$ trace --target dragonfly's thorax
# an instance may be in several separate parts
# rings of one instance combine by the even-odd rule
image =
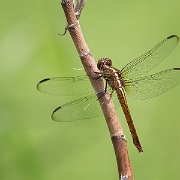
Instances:
[[[116,90],[123,87],[124,86],[124,82],[121,75],[121,71],[117,69],[112,67],[112,61],[108,58],[103,58],[99,60],[97,66],[98,68],[101,72],[102,77],[106,80],[113,90]]]

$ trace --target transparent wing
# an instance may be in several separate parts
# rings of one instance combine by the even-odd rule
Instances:
[[[61,106],[54,110],[53,114],[52,115],[52,119],[56,121],[66,122],[70,121],[74,121],[82,119],[87,119],[95,117],[102,115],[102,113],[100,105],[97,99],[97,98],[96,94],[92,94],[83,98],[78,99],[74,101],[72,101]],[[90,106],[92,107],[89,107]]]
[[[102,105],[100,105],[98,100],[96,94],[92,94],[90,95],[70,102],[58,107],[58,108],[55,109],[52,115],[52,119],[55,121],[64,122],[78,121],[77,120],[93,118],[103,115],[101,108]],[[116,96],[116,92],[111,95],[115,105],[115,108],[117,108],[121,105],[119,105],[118,100]]]
[[[159,72],[155,74],[143,77],[138,78],[131,80],[125,80],[125,89],[128,95],[133,99],[146,99],[158,96],[164,93],[170,89],[180,84],[180,68],[172,68],[174,69],[170,69],[163,71]]]
[[[88,76],[79,76],[75,77],[62,77],[48,78],[43,80],[38,83],[37,88],[40,91],[47,94],[60,96],[63,95],[75,95],[86,94],[90,92],[93,92],[93,89]]]
[[[121,72],[122,72],[122,77],[125,79],[130,79],[136,77],[137,77],[150,71],[153,69],[162,62],[165,58],[169,56],[170,54],[174,49],[178,43],[179,39],[179,37],[175,35],[173,35],[168,37],[162,41],[152,49],[146,53],[132,61],[123,68]]]

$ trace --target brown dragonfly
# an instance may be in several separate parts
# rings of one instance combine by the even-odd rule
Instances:
[[[118,101],[113,92],[112,94],[112,98],[115,103],[116,108],[119,100],[129,127],[134,144],[140,153],[143,151],[130,114],[124,91],[133,99],[146,99],[158,96],[164,93],[179,84],[180,84],[180,68],[174,68],[162,71],[154,74],[141,77],[144,74],[150,71],[160,64],[174,49],[178,43],[179,39],[177,35],[173,35],[168,37],[162,41],[149,51],[129,63],[121,70],[112,67],[112,61],[108,58],[103,58],[99,60],[97,66],[100,72],[95,72],[95,74],[100,74],[100,76],[106,80],[106,88],[101,92],[105,93],[108,91],[116,91]],[[102,115],[101,108],[97,99],[97,93],[93,93],[89,95],[62,105],[55,109],[52,115],[52,119],[56,121],[65,122],[74,121],[82,119],[87,119],[96,117]],[[79,76],[75,77],[63,77],[47,78],[43,80],[38,83],[37,88],[41,92],[53,95],[81,95],[81,94],[93,92],[93,90],[89,81],[89,76]]]

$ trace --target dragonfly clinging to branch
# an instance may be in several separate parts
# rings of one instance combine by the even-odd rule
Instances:
[[[139,152],[143,151],[135,128],[132,119],[127,103],[124,91],[133,99],[146,99],[158,96],[164,93],[175,86],[180,84],[180,68],[174,68],[162,71],[151,75],[147,75],[142,77],[142,75],[150,71],[160,64],[166,57],[170,55],[178,43],[179,39],[177,35],[173,35],[168,37],[162,41],[149,51],[146,53],[127,64],[121,71],[117,69],[112,67],[112,61],[108,58],[103,58],[99,60],[97,66],[100,72],[95,72],[95,74],[100,74],[100,76],[106,80],[106,88],[109,84],[109,86],[112,90],[117,92],[116,93],[124,113],[130,130],[134,145],[135,145]],[[84,119],[93,118],[102,115],[101,108],[98,101],[95,92],[85,97],[78,99],[62,105],[55,109],[52,115],[52,120],[64,122],[73,121]],[[76,95],[94,92],[89,81],[89,76],[79,76],[77,77],[66,77],[48,78],[41,81],[37,84],[37,89],[42,92],[53,95]],[[107,90],[102,89],[102,92],[106,92]],[[114,93],[113,94],[113,100],[114,98]]]

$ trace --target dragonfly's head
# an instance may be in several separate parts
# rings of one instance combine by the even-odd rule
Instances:
[[[98,60],[97,67],[100,71],[105,69],[107,66],[110,67],[112,66],[112,62],[111,59],[107,58],[100,58],[102,59]]]

